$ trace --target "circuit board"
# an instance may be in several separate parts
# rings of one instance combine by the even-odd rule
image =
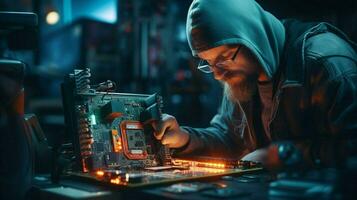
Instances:
[[[87,180],[98,181],[105,184],[117,187],[131,188],[199,179],[205,179],[227,175],[248,173],[262,170],[261,164],[254,162],[203,157],[187,158],[175,158],[171,156],[170,150],[154,138],[153,129],[151,123],[161,121],[162,106],[162,98],[156,94],[151,94],[113,93],[115,84],[110,81],[95,85],[90,85],[90,72],[88,68],[84,70],[76,70],[66,78],[62,86],[63,103],[65,112],[66,131],[72,139],[79,169],[69,170],[67,174]]]
[[[123,188],[133,188],[175,183],[184,181],[203,180],[215,179],[224,176],[232,175],[235,176],[262,171],[263,169],[262,165],[256,162],[231,159],[214,158],[206,157],[196,157],[192,158],[172,158],[172,164],[170,165],[153,167],[145,167],[147,168],[137,170],[133,169],[111,170],[101,170],[90,173],[82,173],[70,172],[69,175],[87,180],[98,181],[106,185]]]
[[[164,146],[153,137],[153,129],[149,122],[161,120],[162,98],[156,94],[149,95],[139,94],[115,93],[111,91],[114,85],[111,81],[97,85],[90,85],[90,72],[88,68],[84,70],[76,70],[66,78],[62,86],[63,102],[65,109],[65,118],[67,126],[67,131],[72,138],[78,164],[81,168],[83,172],[91,172],[101,170],[128,169],[141,169],[147,167],[154,167],[169,164],[171,160],[169,149]]]

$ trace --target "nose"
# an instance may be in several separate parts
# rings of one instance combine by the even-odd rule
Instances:
[[[220,81],[224,80],[224,76],[225,72],[224,70],[214,69],[213,72],[214,78],[219,81]]]

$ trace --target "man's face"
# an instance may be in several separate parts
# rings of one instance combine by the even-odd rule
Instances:
[[[235,52],[236,53],[239,46],[229,46],[225,45],[217,47],[199,53],[198,56],[202,59],[207,61],[210,65],[213,71],[214,78],[224,84],[225,90],[233,101],[240,100],[238,101],[244,102],[249,101],[255,93],[257,89],[257,84],[258,80],[265,81],[267,78],[254,55],[249,51],[249,49],[243,46],[241,47],[235,57],[234,56]]]

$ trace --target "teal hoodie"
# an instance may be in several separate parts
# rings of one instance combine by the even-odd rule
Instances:
[[[195,57],[200,52],[219,46],[229,44],[241,44],[250,49],[259,61],[268,77],[272,78],[277,70],[283,50],[285,39],[285,30],[283,24],[275,17],[261,8],[254,0],[194,0],[189,9],[187,18],[186,31],[189,45]]]
[[[269,125],[271,141],[291,141],[302,151],[307,167],[315,164],[336,167],[336,163],[341,164],[348,155],[356,155],[357,111],[357,55],[354,50],[355,46],[344,34],[336,28],[326,23],[305,23],[294,20],[286,20],[282,23],[264,10],[252,0],[195,0],[189,10],[187,24],[187,33],[193,56],[202,51],[225,44],[242,44],[248,47],[257,57],[269,76],[274,78],[276,93],[273,101],[272,118]],[[255,99],[249,102],[242,104],[229,100],[225,94],[220,108],[211,121],[209,126],[205,128],[182,127],[190,134],[190,140],[186,145],[175,152],[178,156],[201,156],[239,158],[257,149],[268,146],[270,142],[261,133],[255,120],[260,116],[255,111],[259,102]],[[280,64],[281,70],[277,71],[279,60],[284,60]]]

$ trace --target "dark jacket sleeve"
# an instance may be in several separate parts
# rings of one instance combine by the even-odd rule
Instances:
[[[235,158],[239,158],[246,154],[246,149],[242,137],[246,125],[246,121],[241,112],[238,105],[233,103],[224,95],[222,102],[217,114],[213,118],[210,123],[210,127],[204,128],[180,127],[189,132],[190,136],[189,143],[183,148],[176,150],[176,155],[185,155],[226,157]]]
[[[312,111],[315,127],[315,135],[312,142],[301,143],[297,145],[305,147],[305,156],[309,158],[312,164],[318,164],[324,166],[335,166],[344,161],[349,156],[356,154],[357,128],[357,63],[354,59],[343,57],[332,57],[328,58],[321,58],[314,61],[317,69],[323,68],[320,73],[316,74],[312,79],[312,90],[311,101]]]

